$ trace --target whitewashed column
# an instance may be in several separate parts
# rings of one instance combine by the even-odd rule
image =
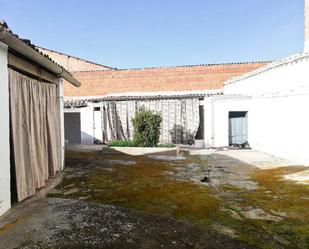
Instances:
[[[0,128],[0,216],[2,215],[10,209],[11,205],[10,172],[10,140],[9,133],[10,135],[9,120],[9,94],[8,71],[8,51],[7,46],[0,42],[0,113],[1,117]]]
[[[61,159],[61,168],[63,171],[64,167],[65,149],[65,143],[64,124],[64,110],[63,91],[63,80],[60,78],[59,77],[57,88],[57,100],[59,115],[60,134],[60,138],[61,152],[60,151]]]

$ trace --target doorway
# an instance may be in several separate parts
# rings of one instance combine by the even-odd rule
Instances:
[[[248,112],[246,111],[239,111],[235,112],[229,112],[229,144],[230,146],[235,145],[244,145],[249,142],[248,141]]]
[[[102,120],[103,120],[102,116],[101,107],[94,107],[93,123],[93,127],[94,131],[93,130],[94,143],[98,144],[102,144],[103,142],[103,137]]]
[[[201,105],[199,107],[199,115],[200,121],[198,130],[196,134],[195,139],[202,140],[204,139],[204,107],[205,106]]]
[[[67,113],[64,113],[64,118],[65,136],[65,140],[68,141],[69,144],[81,144],[81,117],[80,112],[71,112]]]

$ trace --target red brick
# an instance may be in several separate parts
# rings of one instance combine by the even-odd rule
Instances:
[[[191,66],[163,68],[138,69],[118,70],[108,70],[81,72],[77,72],[73,73],[74,77],[79,80],[82,84],[81,88],[76,88],[67,83],[66,82],[64,92],[66,96],[87,96],[104,95],[114,93],[137,92],[177,91],[206,90],[222,88],[225,81],[233,77],[241,75],[267,65],[267,62],[259,62],[255,63],[231,64],[213,65]]]

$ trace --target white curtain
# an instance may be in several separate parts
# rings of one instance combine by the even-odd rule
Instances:
[[[11,127],[13,153],[15,166],[17,194],[18,200],[21,201],[30,196],[35,194],[35,190],[44,186],[46,181],[49,177],[54,175],[59,171],[61,166],[59,112],[58,114],[56,91],[56,85],[42,82],[29,77],[10,69],[9,72],[10,97]]]
[[[135,101],[108,101],[102,103],[103,121],[103,127],[104,141],[107,142],[113,140],[131,140],[133,137],[133,130],[132,119],[139,108],[143,106],[147,109],[160,113],[162,117],[160,143],[189,144],[193,143],[196,134],[200,123],[199,116],[199,101],[196,97],[191,99],[167,99],[157,100]]]

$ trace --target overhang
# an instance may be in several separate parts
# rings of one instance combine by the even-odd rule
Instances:
[[[23,56],[33,62],[41,66],[57,76],[64,79],[73,85],[78,87],[82,84],[77,80],[67,71],[64,68],[53,61],[47,56],[42,53],[40,53],[30,41],[21,39],[10,30],[5,22],[0,21],[0,41],[8,46],[9,50],[11,50]]]

